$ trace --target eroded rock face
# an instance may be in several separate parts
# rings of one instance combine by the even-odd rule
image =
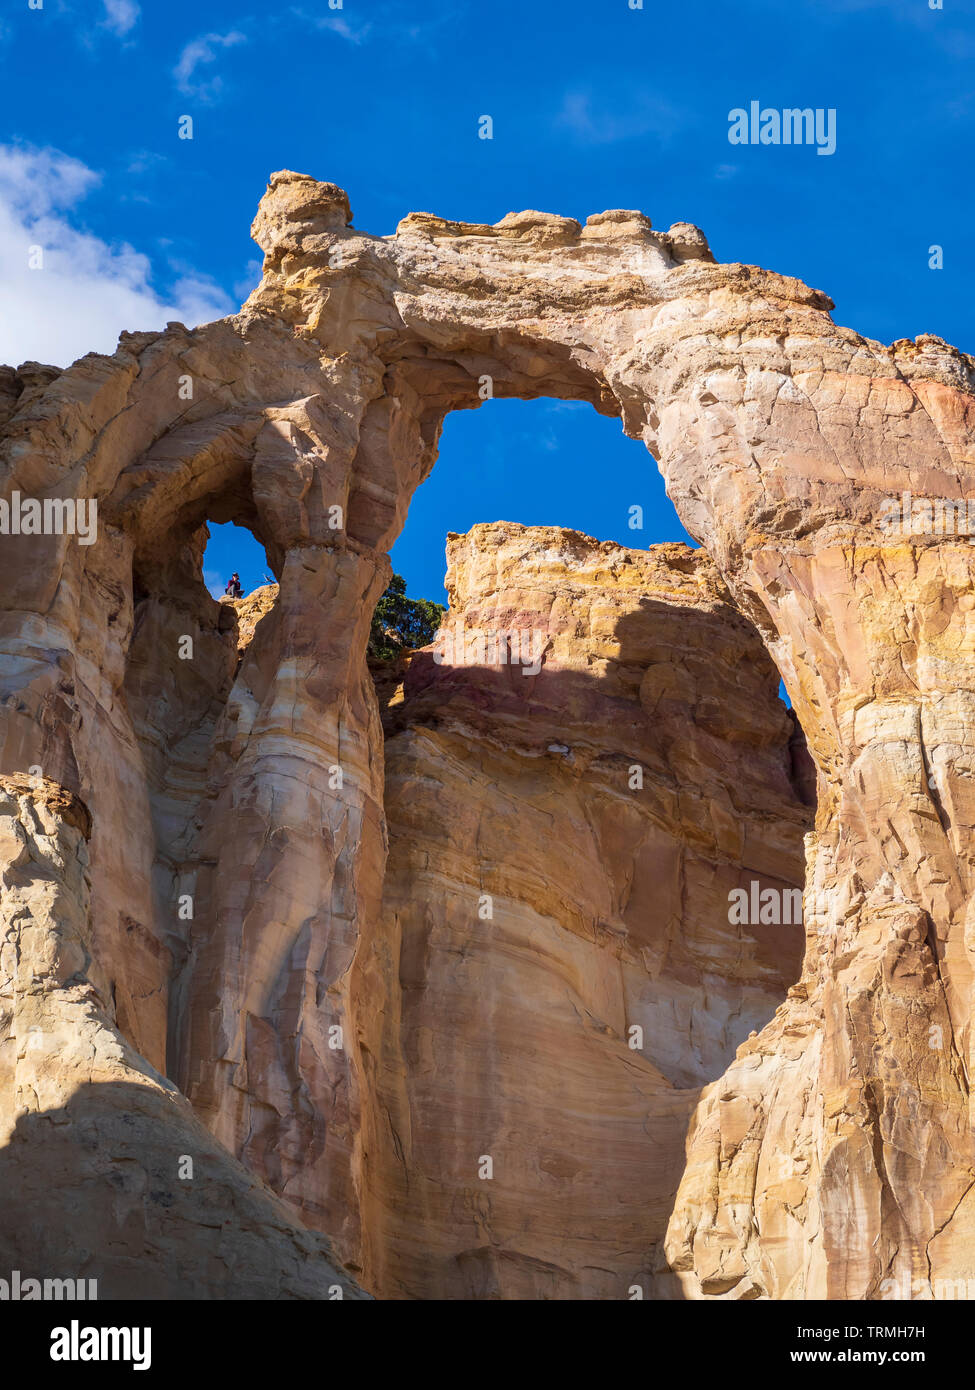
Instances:
[[[91,945],[88,914],[88,811],[77,798],[48,780],[0,777],[0,849],[4,864],[0,915],[0,1182],[5,1196],[0,1208],[0,1267],[34,1279],[94,1280],[100,1298],[361,1298],[357,1285],[339,1270],[327,1239],[296,1224],[287,1207],[215,1141],[174,1086],[139,1057],[111,1021],[110,1010],[87,976]]]
[[[752,881],[779,894],[803,883],[802,837],[812,818],[791,783],[791,723],[777,695],[778,676],[754,629],[735,610],[708,557],[679,544],[635,552],[570,531],[497,523],[448,540],[449,607],[439,643],[409,660],[403,701],[390,703],[386,749],[386,809],[390,839],[382,923],[360,945],[357,1012],[371,1059],[364,1129],[365,1278],[381,1296],[436,1298],[626,1298],[635,1284],[650,1298],[672,1294],[658,1251],[683,1165],[687,1122],[702,1085],[723,1072],[739,1043],[766,1023],[799,973],[802,925],[731,925],[729,894]]]
[[[807,873],[807,948],[802,985],[701,1100],[667,1243],[688,1295],[867,1298],[968,1273],[973,1176],[970,1103],[973,766],[972,549],[966,537],[885,530],[888,497],[966,498],[974,460],[975,368],[971,359],[930,335],[885,346],[832,323],[827,296],[783,275],[714,261],[700,232],[684,223],[658,234],[642,214],[615,210],[586,222],[529,211],[481,227],[414,213],[385,239],[354,230],[343,191],[287,171],[273,176],[253,228],[265,254],[264,279],[238,315],[198,329],[125,334],[113,357],[90,355],[62,373],[33,364],[0,376],[0,496],[98,499],[98,539],[84,547],[69,535],[5,535],[0,546],[1,774],[39,773],[83,802],[91,815],[91,980],[113,1025],[140,1056],[175,1079],[213,1135],[354,1263],[362,1259],[363,1094],[376,1060],[362,1051],[373,1008],[352,967],[363,931],[379,922],[384,852],[382,739],[364,657],[369,613],[389,574],[386,550],[403,524],[411,493],[432,466],[445,413],[479,406],[485,376],[497,395],[587,400],[649,445],[685,527],[705,545],[737,606],[758,628],[785,679],[819,773],[818,813]],[[281,591],[238,665],[234,618],[207,596],[198,573],[206,518],[248,524],[264,544]]]

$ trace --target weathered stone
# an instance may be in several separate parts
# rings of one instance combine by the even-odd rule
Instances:
[[[386,753],[386,808],[390,838],[382,923],[364,931],[357,1014],[372,1064],[364,1117],[365,1279],[382,1297],[626,1298],[635,1284],[649,1297],[670,1294],[656,1259],[683,1164],[687,1120],[703,1084],[724,1072],[740,1042],[767,1022],[800,970],[802,925],[731,925],[728,894],[753,881],[776,893],[803,883],[802,838],[812,819],[790,782],[792,724],[777,697],[778,676],[753,627],[738,615],[707,556],[678,544],[634,552],[569,531],[499,523],[449,538],[447,584],[451,602],[440,641],[408,662],[404,700],[391,708]],[[478,1176],[484,1157],[493,1160],[493,1177]]]
[[[62,787],[39,778],[5,777],[0,779],[0,849],[4,864],[0,905],[0,1142],[0,1268],[32,1279],[95,1280],[99,1298],[361,1298],[361,1291],[338,1267],[327,1239],[296,1224],[287,1206],[216,1143],[175,1087],[146,1063],[113,1026],[106,1002],[89,980],[87,807]]]
[[[967,499],[975,456],[975,363],[931,334],[885,346],[832,323],[825,294],[754,266],[713,264],[702,235],[684,223],[659,234],[628,213],[584,227],[527,213],[488,227],[409,217],[391,238],[353,230],[343,191],[297,174],[275,174],[254,226],[265,253],[265,275],[238,315],[194,330],[125,334],[114,356],[89,355],[62,373],[32,366],[0,377],[0,496],[97,498],[98,540],[84,547],[69,535],[0,537],[1,774],[40,774],[82,801],[92,817],[89,980],[124,1045],[179,1084],[215,1137],[354,1264],[362,1262],[363,1098],[372,1103],[376,1058],[362,1050],[377,1007],[357,945],[380,921],[384,853],[382,735],[364,658],[370,611],[389,574],[386,551],[403,526],[411,494],[432,468],[444,415],[479,405],[485,376],[496,395],[586,400],[649,446],[687,531],[705,545],[738,610],[758,628],[786,683],[818,771],[818,808],[807,873],[807,949],[802,981],[701,1100],[666,1248],[688,1296],[876,1298],[905,1282],[967,1277],[974,1162],[970,1108],[973,777],[972,547],[966,534],[884,528],[888,498]],[[240,660],[233,615],[206,594],[199,571],[207,518],[249,525],[265,547],[281,591]],[[19,1113],[8,1089],[1,1104],[8,1129]],[[67,892],[57,912],[90,915]],[[5,838],[15,867],[22,832]]]

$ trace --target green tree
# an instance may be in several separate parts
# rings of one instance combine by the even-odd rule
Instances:
[[[402,576],[394,574],[388,587],[378,601],[373,614],[367,655],[375,660],[392,661],[406,650],[422,647],[429,644],[440,625],[446,606],[424,599],[406,598],[406,581]]]

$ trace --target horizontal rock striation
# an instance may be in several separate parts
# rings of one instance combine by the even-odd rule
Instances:
[[[439,642],[410,658],[403,702],[392,702],[386,750],[386,807],[390,840],[380,929],[365,933],[357,961],[363,972],[357,1010],[372,1063],[365,1131],[366,1279],[381,1296],[433,1298],[627,1298],[635,1284],[647,1298],[670,1293],[659,1250],[682,1167],[687,1122],[703,1084],[724,1072],[739,1043],[769,1020],[800,971],[802,924],[731,925],[729,895],[752,881],[777,897],[803,883],[802,837],[812,818],[792,784],[791,722],[777,695],[778,676],[753,627],[737,613],[707,556],[680,544],[631,551],[566,530],[496,523],[448,539],[449,605]]]
[[[783,1008],[707,1088],[696,1113],[666,1245],[687,1296],[869,1298],[970,1275],[974,1160],[970,1113],[973,766],[972,547],[966,530],[944,525],[944,502],[966,501],[973,485],[974,361],[930,334],[884,346],[833,323],[828,297],[788,276],[715,261],[701,232],[683,223],[658,233],[643,214],[611,210],[586,221],[526,211],[488,227],[413,213],[387,238],[355,230],[344,191],[295,172],[273,174],[252,229],[265,254],[263,279],[237,315],[200,328],[124,334],[113,356],[89,355],[62,372],[33,363],[0,372],[0,500],[98,501],[97,536],[0,534],[0,776],[39,776],[82,802],[91,816],[89,907],[89,977],[111,1026],[144,1063],[173,1079],[222,1149],[279,1192],[296,1219],[327,1233],[350,1268],[366,1259],[363,1186],[376,1061],[364,935],[379,930],[385,850],[382,731],[365,657],[369,621],[413,492],[432,467],[445,414],[482,405],[485,395],[585,399],[649,446],[687,531],[705,546],[735,606],[759,631],[786,684],[818,772],[817,820],[807,864],[804,974]],[[199,573],[207,519],[248,525],[263,544],[280,593],[240,657],[234,611],[209,599]],[[909,525],[890,527],[891,502],[904,496],[942,501]],[[4,1124],[15,1125],[23,1103],[4,1091]]]
[[[88,856],[91,816],[77,797],[43,778],[0,777],[0,846],[3,868],[0,908],[0,1099],[0,1267],[25,1279],[92,1280],[99,1299],[154,1298],[344,1299],[364,1296],[338,1265],[327,1239],[296,1224],[284,1203],[217,1144],[173,1084],[145,1063],[112,1023],[110,1007],[88,978],[90,956]]]

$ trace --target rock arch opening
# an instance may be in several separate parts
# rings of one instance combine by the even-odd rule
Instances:
[[[352,993],[385,1000],[366,1032],[370,1085],[364,1107],[363,1278],[379,1295],[430,1298],[607,1298],[680,1296],[662,1246],[684,1164],[686,1127],[704,1085],[723,1073],[743,1040],[766,1025],[799,975],[802,953],[803,836],[813,819],[795,778],[805,749],[797,723],[778,698],[779,676],[754,626],[740,614],[705,550],[679,542],[649,543],[622,507],[617,540],[595,539],[580,529],[506,521],[475,525],[447,537],[447,615],[432,647],[373,668],[385,732],[385,810],[389,840],[380,925],[366,928]],[[455,488],[448,415],[432,477],[420,488]],[[458,417],[469,440],[499,401]],[[649,523],[662,531],[673,514],[660,483],[658,497],[668,510]],[[391,553],[397,570],[414,517]],[[636,443],[643,474],[652,475],[655,461]],[[589,452],[589,477],[606,471]]]
[[[267,585],[277,585],[277,579],[272,570],[264,547],[248,527],[232,522],[221,523],[210,520],[207,524],[208,536],[202,560],[203,582],[212,597],[218,600],[225,595],[232,575],[236,573],[239,577],[243,596]]]
[[[147,704],[159,684],[125,669],[135,604],[150,603],[145,631],[171,632],[154,596],[181,587],[185,552],[218,498],[265,543],[281,596],[248,652],[258,690],[220,751],[233,765],[214,805],[206,847],[212,896],[188,980],[179,1082],[240,1177],[240,1157],[379,1286],[406,1291],[442,1274],[412,1270],[417,1234],[381,1226],[415,1142],[406,1073],[386,1056],[388,971],[399,971],[398,1008],[416,1016],[436,922],[422,921],[394,960],[383,935],[383,742],[364,658],[369,622],[411,494],[431,468],[444,414],[473,405],[483,375],[504,395],[586,400],[655,452],[684,525],[706,548],[738,612],[753,621],[782,672],[817,761],[820,797],[808,856],[818,918],[802,981],[701,1102],[667,1242],[667,1261],[691,1296],[875,1298],[885,1281],[964,1274],[971,1203],[970,1046],[971,804],[970,537],[888,532],[886,502],[907,493],[960,501],[972,459],[974,362],[930,334],[884,346],[833,323],[826,294],[754,266],[716,264],[701,233],[684,223],[658,233],[644,214],[615,210],[577,221],[529,211],[485,227],[415,213],[386,238],[357,231],[343,190],[288,171],[273,176],[253,228],[265,255],[263,280],[238,315],[198,329],[125,334],[114,356],[89,355],[68,369],[2,373],[4,494],[99,500],[98,542],[7,536],[2,550],[5,662],[2,757],[25,825],[41,805],[29,768],[42,767],[51,817],[91,824],[91,905],[80,873],[64,884],[65,917],[94,938],[82,979],[104,988],[87,1000],[104,1032],[103,1075],[120,1070],[117,1012],[144,1060],[165,1066],[165,994],[174,964],[154,908],[154,749],[144,755],[121,692]],[[506,734],[478,735],[484,769],[500,758],[532,782],[545,841],[568,808],[576,846],[615,813],[625,826],[636,812],[616,788],[599,793],[599,814],[552,789],[579,767],[580,736],[515,751],[518,720],[506,688],[454,685],[447,715],[432,710],[409,736],[438,752],[445,779],[465,773],[450,720],[470,726],[497,704]],[[498,1188],[467,1168],[457,1206],[472,1218],[462,1243],[436,1251],[463,1284],[489,1296],[518,1280],[539,1290],[567,1286],[544,1229],[533,1252],[519,1246]],[[14,999],[25,1021],[4,1121],[9,1132],[24,1098],[50,1092],[51,1054],[20,1047],[30,1018],[58,1023],[65,982],[47,975]],[[479,773],[456,813],[444,894],[511,819],[474,815],[501,784]],[[615,975],[595,1000],[581,965],[568,995],[586,1045],[615,1046],[602,1027],[625,949],[616,909],[598,912]],[[648,656],[637,687],[661,716],[680,697],[682,672]],[[500,1085],[508,1057],[469,1045],[460,1078]],[[571,1156],[547,1144],[531,1181],[572,1192]],[[518,1150],[515,1117],[494,1111],[495,1131],[460,1163]],[[165,1257],[168,1286],[180,1293],[183,1255],[199,1251],[191,1221]],[[727,695],[700,702],[696,728],[720,740]],[[410,1067],[423,1077],[436,1070],[429,1032],[413,1029]],[[91,1072],[84,1048],[59,1056],[61,1091]],[[501,906],[511,959],[526,958],[517,915]],[[586,1074],[586,1065],[556,1048],[557,1085]],[[447,952],[458,979],[478,963],[475,947]],[[84,1182],[65,1168],[64,1228]],[[515,884],[522,902],[541,877],[529,861]],[[595,930],[571,936],[575,962],[594,948]],[[446,1220],[433,1183],[422,1190],[422,1209]],[[734,836],[736,816],[715,815],[712,838]],[[128,1258],[121,1238],[102,1253],[118,1272]],[[517,897],[497,874],[477,895]],[[611,701],[619,669],[588,690]],[[394,1130],[374,1106],[379,1072]],[[485,980],[484,999],[503,1012],[503,995]],[[643,1260],[648,1232],[626,1227]],[[340,536],[328,528],[336,504],[346,520]]]
[[[667,540],[694,544],[677,517],[655,462],[641,442],[623,434],[618,420],[607,419],[583,402],[540,399],[502,398],[484,402],[477,410],[450,412],[443,423],[435,466],[413,495],[406,524],[390,551],[393,568],[407,579],[410,592],[443,602],[443,545],[449,532],[464,533],[476,524],[504,519],[527,525],[559,526],[636,549]]]
[[[262,641],[255,641],[258,624],[274,612],[277,584],[259,584],[236,600],[220,595],[215,573],[206,570],[245,549],[247,578],[265,577],[272,561],[247,521],[255,522],[255,511],[233,490],[175,508],[159,535],[135,546],[132,558],[132,618],[120,694],[134,742],[132,761],[138,765],[145,790],[142,874],[149,890],[141,904],[126,911],[125,924],[130,953],[124,964],[124,977],[137,976],[135,985],[121,985],[122,972],[110,981],[119,1029],[147,1051],[161,1071],[174,1078],[182,1074],[189,972],[207,923],[213,851],[208,823],[223,791],[256,706]],[[104,883],[101,845],[95,843],[96,883]],[[218,542],[216,556],[210,548],[214,531],[237,533]]]

